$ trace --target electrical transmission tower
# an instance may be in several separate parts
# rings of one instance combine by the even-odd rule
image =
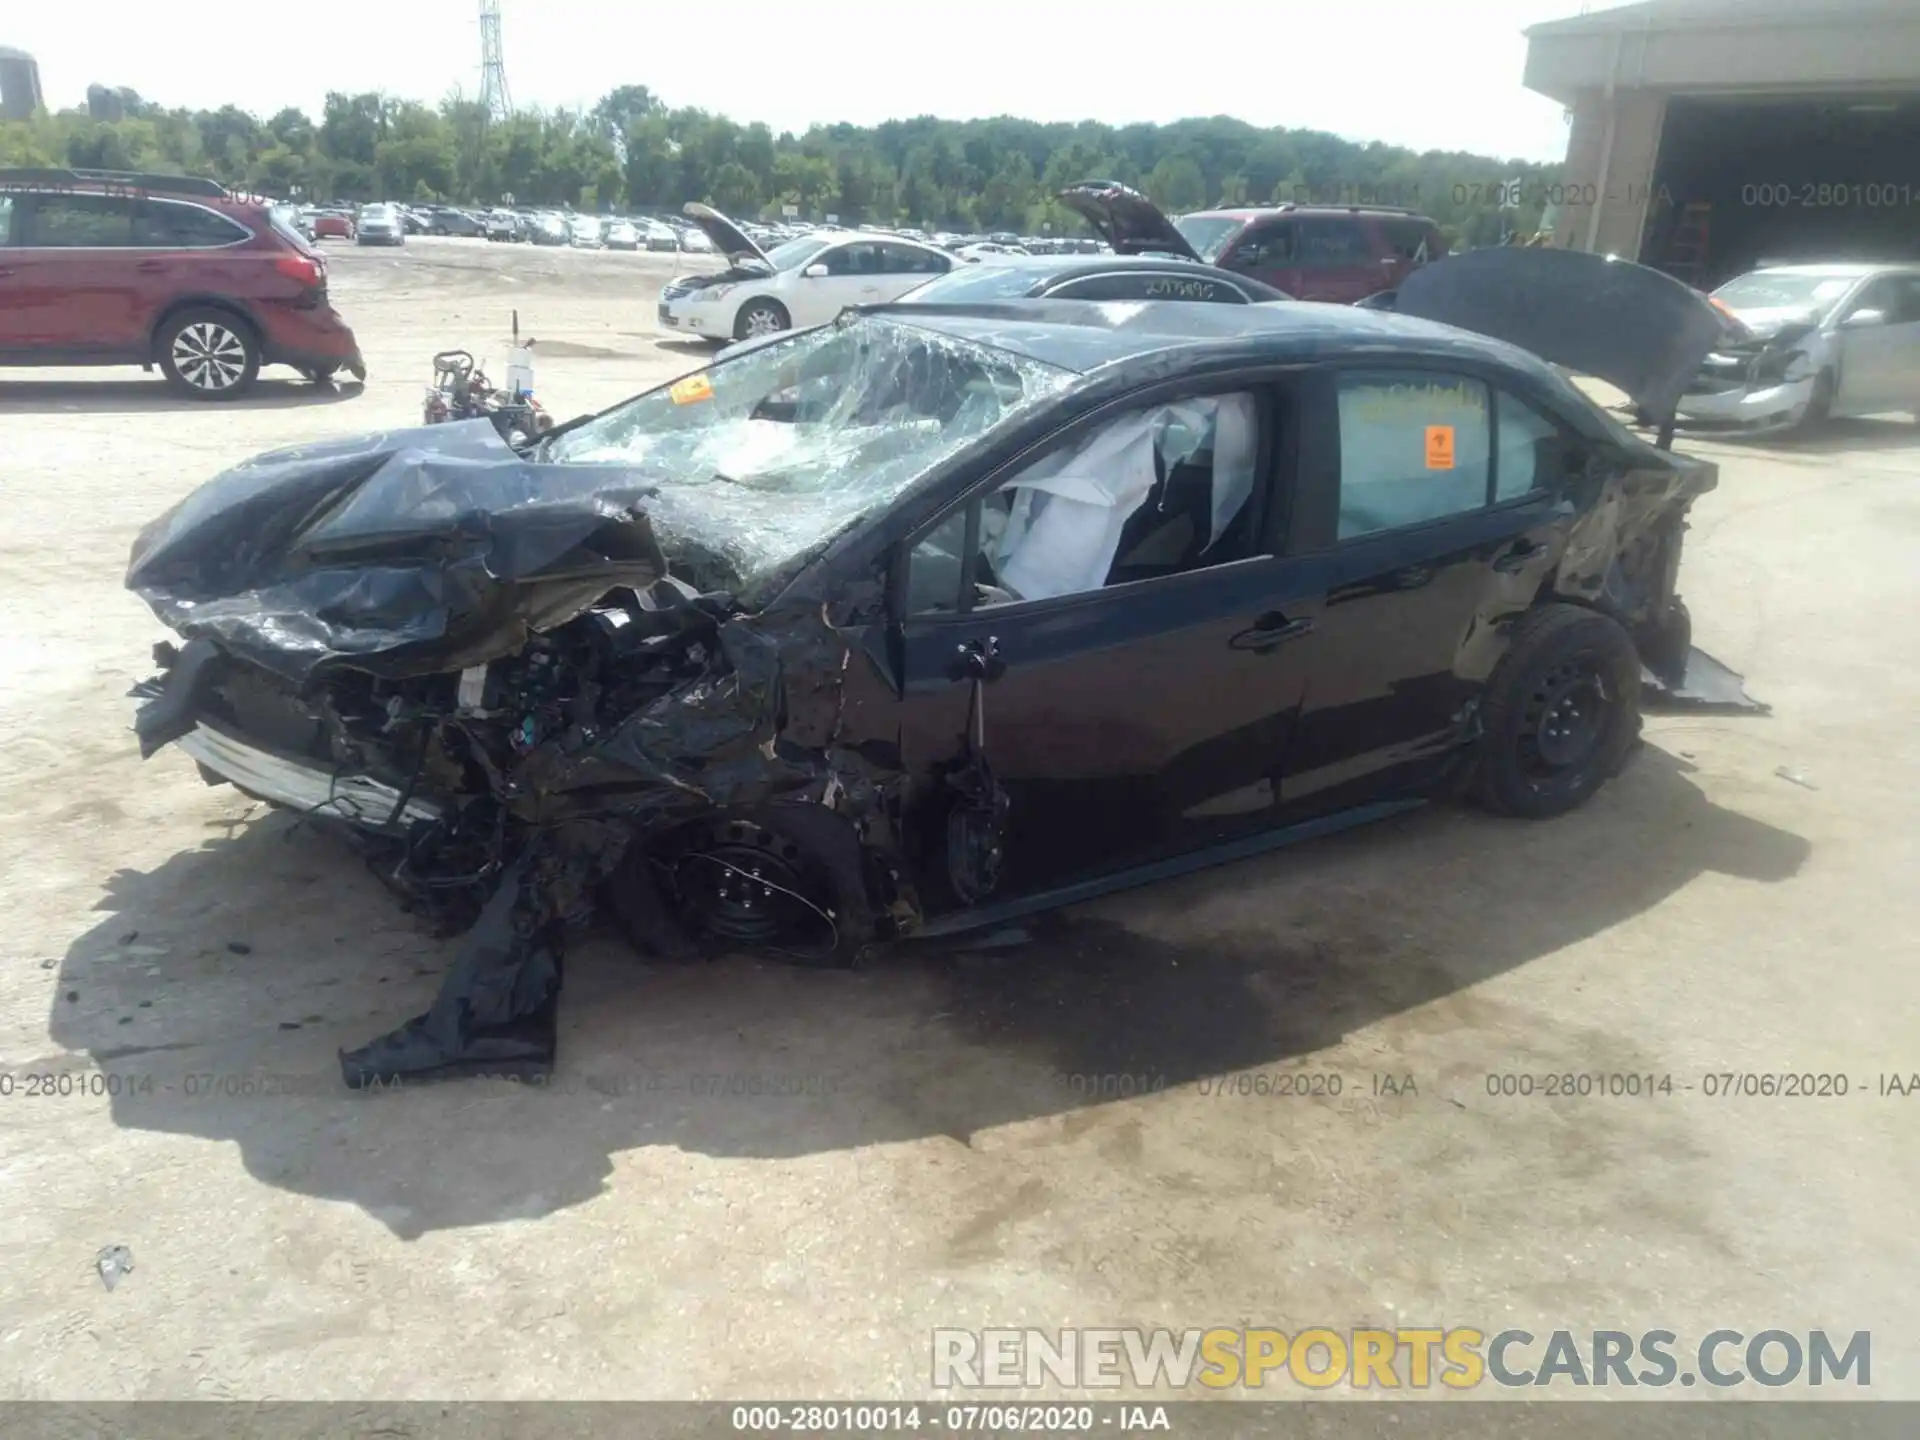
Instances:
[[[511,114],[512,106],[504,64],[500,6],[499,0],[480,0],[479,7],[482,57],[480,102],[489,119],[505,119]]]

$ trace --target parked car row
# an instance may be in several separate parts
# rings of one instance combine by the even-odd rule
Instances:
[[[1445,243],[1433,221],[1407,211],[1358,208],[1331,210],[1286,206],[1257,210],[1204,212],[1170,221],[1146,196],[1114,182],[1092,181],[1071,187],[1059,197],[1100,237],[1085,251],[1033,256],[1015,235],[996,235],[956,248],[920,231],[789,229],[776,244],[773,228],[739,223],[700,203],[686,206],[687,218],[704,229],[730,268],[717,274],[676,277],[662,289],[657,317],[662,327],[720,340],[743,341],[829,320],[847,305],[886,303],[944,289],[972,300],[1060,294],[1077,298],[1200,299],[1242,304],[1300,299],[1351,302],[1394,287],[1414,269],[1445,253]],[[933,279],[972,265],[986,272],[934,286]]]
[[[711,244],[698,227],[684,221],[673,225],[660,218],[641,215],[589,215],[557,210],[513,209],[502,207],[490,211],[482,218],[482,232],[489,241],[629,251],[711,253]]]

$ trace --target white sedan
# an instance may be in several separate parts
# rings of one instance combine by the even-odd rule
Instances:
[[[1901,411],[1920,413],[1920,264],[1793,264],[1761,268],[1728,282],[1713,293],[1714,302],[1740,325],[1707,360],[1677,407],[1681,421],[1754,430],[1793,428],[1833,418]]]
[[[661,328],[724,342],[826,323],[849,306],[889,302],[962,262],[946,252],[895,235],[842,232],[802,236],[766,252],[725,216],[707,206],[691,202],[684,209],[730,264],[723,273],[677,277],[662,289],[657,317]]]

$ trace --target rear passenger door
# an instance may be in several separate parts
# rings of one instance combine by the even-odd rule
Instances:
[[[147,336],[169,303],[189,291],[247,295],[271,291],[297,292],[297,284],[272,276],[272,253],[263,254],[245,247],[253,233],[233,220],[192,202],[143,197],[135,202],[132,225],[132,244],[139,253],[128,258],[133,272],[138,331]]]
[[[792,289],[791,316],[795,329],[831,321],[847,306],[876,303],[882,299],[880,267],[882,263],[874,243],[862,241],[833,245],[819,254],[803,268]],[[824,275],[811,272],[824,269]]]
[[[15,217],[16,243],[10,263],[21,285],[22,345],[29,349],[99,357],[144,355],[147,340],[138,303],[139,287],[132,233],[133,199],[125,195],[41,192],[19,197],[20,214]]]
[[[1498,651],[1492,628],[1501,617],[1526,608],[1558,556],[1557,535],[1572,510],[1561,492],[1582,448],[1556,421],[1476,374],[1437,369],[1337,368],[1317,374],[1297,518],[1329,556],[1328,594],[1313,645],[1312,673],[1282,792],[1288,810],[1318,812],[1417,790],[1435,778],[1470,730],[1471,706]]]

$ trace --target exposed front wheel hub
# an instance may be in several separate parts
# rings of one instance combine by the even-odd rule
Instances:
[[[1603,677],[1591,662],[1583,659],[1564,662],[1543,675],[1530,700],[1526,733],[1536,772],[1556,773],[1575,768],[1587,762],[1596,751],[1604,731],[1609,702]]]

